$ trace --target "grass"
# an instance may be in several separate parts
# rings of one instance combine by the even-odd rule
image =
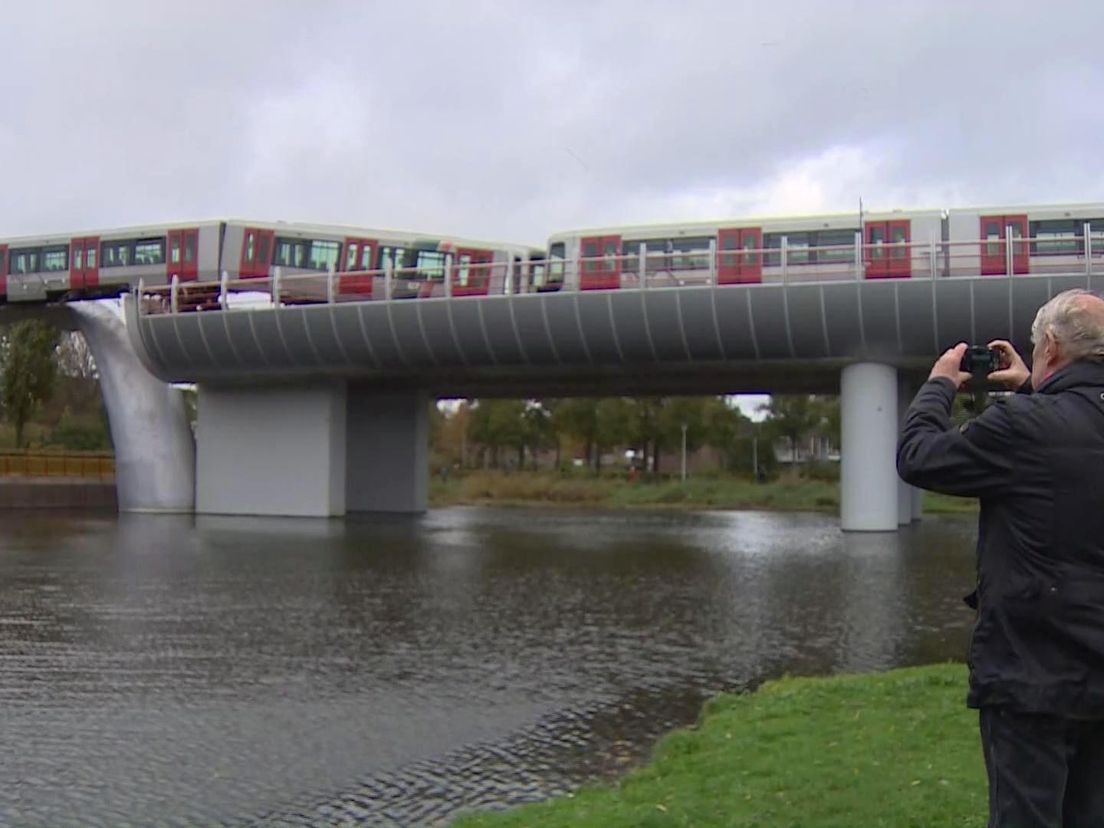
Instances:
[[[453,828],[713,828],[793,828],[811,826],[822,828],[981,828],[986,824],[987,794],[975,712],[965,709],[966,671],[962,665],[939,665],[866,675],[825,678],[788,678],[766,684],[754,694],[720,696],[708,704],[697,727],[668,734],[657,746],[652,763],[611,785],[588,787],[573,795],[503,812],[465,815]]]
[[[764,483],[734,476],[690,477],[684,485],[677,479],[630,481],[625,475],[596,477],[571,473],[474,471],[443,481],[435,477],[430,486],[430,505],[541,505],[606,508],[738,509],[839,512],[839,481],[819,480],[790,476]],[[976,500],[924,493],[925,512],[938,513],[976,511]]]

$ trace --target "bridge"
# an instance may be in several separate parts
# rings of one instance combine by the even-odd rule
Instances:
[[[811,280],[753,284],[718,284],[712,263],[685,273],[650,274],[642,255],[639,269],[624,262],[621,271],[640,275],[606,290],[571,288],[510,290],[535,281],[504,273],[498,295],[455,296],[448,290],[423,298],[396,298],[392,286],[403,274],[387,270],[369,275],[382,284],[369,298],[341,290],[348,280],[365,274],[326,273],[182,285],[137,289],[125,302],[126,326],[135,355],[160,382],[197,382],[199,402],[195,468],[195,510],[206,513],[338,516],[353,511],[420,511],[427,497],[427,408],[431,397],[792,392],[842,394],[841,526],[846,530],[890,530],[919,516],[919,497],[896,477],[894,459],[898,419],[936,356],[954,342],[1008,338],[1023,352],[1034,313],[1048,298],[1068,288],[1104,289],[1104,268],[1098,258],[1040,273],[995,276],[957,272],[893,279],[864,279],[861,260],[852,272]]]

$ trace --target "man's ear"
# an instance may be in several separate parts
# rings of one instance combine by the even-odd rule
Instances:
[[[1043,354],[1048,363],[1052,365],[1056,364],[1061,360],[1063,355],[1059,344],[1049,332],[1044,334],[1044,345]]]

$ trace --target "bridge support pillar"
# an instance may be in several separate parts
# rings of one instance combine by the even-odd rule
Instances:
[[[898,421],[898,387],[896,370],[890,366],[874,363],[859,363],[844,367],[841,380],[841,528],[845,531],[892,531],[898,529],[898,480],[895,464],[895,455]]]
[[[350,512],[387,512],[416,513],[426,511],[428,495],[428,416],[429,398],[425,393],[385,394],[358,389],[351,385],[348,400],[348,469],[345,502]]]
[[[196,509],[198,513],[325,517],[346,514],[346,384],[334,381],[299,385],[232,388],[198,386]]]
[[[914,504],[914,487],[897,477],[898,493],[898,525],[902,526],[910,524],[914,518],[913,514]],[[898,378],[898,418],[898,433],[904,421],[905,415],[913,397],[912,384],[903,376]]]

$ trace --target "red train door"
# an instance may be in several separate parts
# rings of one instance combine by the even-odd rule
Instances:
[[[598,289],[614,289],[620,287],[621,273],[621,237],[617,235],[586,237],[581,239],[580,258],[582,259],[580,273],[580,290]]]
[[[98,259],[99,237],[72,238],[70,248],[70,290],[80,292],[95,289],[99,284],[99,264]]]
[[[984,216],[980,217],[981,255],[981,274],[986,275],[1007,275],[1006,255],[1007,251],[1006,233],[1010,232],[1013,239],[1012,259],[1013,263],[1013,273],[1022,274],[1029,272],[1028,224],[1026,215]]]
[[[365,272],[372,270],[378,245],[377,240],[358,238],[346,238],[345,243],[345,255],[342,271],[357,275],[347,275],[339,277],[338,292],[342,294],[350,294],[366,298],[371,297],[373,276]]]
[[[453,263],[451,275],[453,296],[487,295],[493,266],[493,251],[481,249],[457,248],[453,251]]]
[[[887,276],[895,278],[907,278],[911,276],[910,219],[899,219],[886,222],[886,235],[889,245],[887,268]]]
[[[243,232],[242,249],[239,273],[241,279],[258,278],[266,278],[269,274],[269,269],[272,259],[274,247],[274,231],[246,227]]]
[[[8,266],[7,258],[8,246],[0,243],[0,295],[6,302],[7,294],[7,282]]]
[[[167,231],[167,277],[170,282],[174,275],[181,281],[196,281],[198,277],[198,229],[181,229]]]
[[[725,228],[718,231],[717,254],[717,284],[752,283],[762,282],[761,228]]]
[[[911,276],[911,254],[909,245],[911,241],[910,219],[866,222],[864,232],[864,257],[866,278],[898,278]]]

